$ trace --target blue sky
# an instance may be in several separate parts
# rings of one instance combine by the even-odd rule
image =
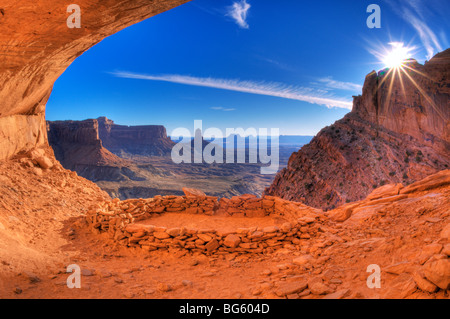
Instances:
[[[193,1],[135,25],[107,38],[77,59],[57,81],[47,106],[47,120],[77,120],[107,116],[119,124],[132,125],[157,124],[165,125],[169,133],[178,126],[193,130],[194,120],[203,120],[203,127],[232,128],[279,128],[282,135],[314,135],[322,128],[341,118],[350,111],[352,96],[360,94],[365,75],[371,71],[384,68],[380,58],[390,47],[389,42],[403,42],[412,49],[413,57],[422,63],[430,56],[449,47],[450,15],[450,4],[448,0],[369,0],[316,1],[272,0],[193,0]],[[381,9],[381,29],[369,29],[366,24],[368,4],[377,3]]]

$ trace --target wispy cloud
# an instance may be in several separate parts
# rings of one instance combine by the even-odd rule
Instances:
[[[246,0],[242,0],[239,2],[235,2],[230,6],[227,9],[227,13],[226,15],[231,17],[241,28],[248,29],[249,27],[247,20],[248,12],[251,6]]]
[[[427,52],[427,58],[429,59],[437,52],[443,50],[436,35],[427,24],[423,21],[419,20],[419,18],[412,13],[413,12],[405,8],[404,13],[404,19],[410,23],[416,30]]]
[[[168,82],[194,86],[206,87],[253,94],[277,97],[307,102],[313,104],[323,105],[329,108],[335,107],[348,109],[352,109],[352,102],[344,99],[338,98],[334,96],[315,89],[289,85],[273,82],[264,82],[246,81],[231,79],[210,78],[205,78],[181,75],[150,75],[127,72],[116,72],[111,73],[117,77],[124,78]]]
[[[330,76],[331,77],[327,77],[323,78],[317,80],[328,88],[341,90],[352,91],[356,91],[358,92],[362,90],[362,85],[349,82],[344,82],[335,80]]]
[[[259,55],[256,54],[255,57],[256,58],[259,60],[272,65],[273,66],[277,67],[279,69],[287,71],[293,71],[295,68],[289,65],[274,59],[269,58]]]
[[[424,3],[422,0],[413,0],[409,1],[400,1],[388,2],[392,7],[396,13],[414,28],[419,36],[424,47],[427,53],[427,58],[430,59],[433,55],[442,50],[438,37],[432,29],[427,23],[426,18],[431,19],[432,15],[429,2]]]
[[[214,110],[228,112],[237,110],[235,108],[231,108],[217,107],[211,107],[210,109]]]

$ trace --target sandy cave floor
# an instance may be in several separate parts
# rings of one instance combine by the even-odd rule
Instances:
[[[80,222],[91,204],[109,198],[96,185],[57,166],[45,172],[24,162],[14,160],[0,164],[0,298],[182,298],[299,298],[303,299],[338,298],[449,298],[449,292],[441,289],[433,294],[418,290],[407,268],[416,267],[433,257],[446,258],[441,252],[448,246],[449,240],[442,236],[443,228],[448,227],[450,199],[448,185],[428,191],[419,191],[405,198],[389,198],[377,206],[369,205],[343,223],[328,221],[315,225],[315,235],[297,245],[282,248],[265,255],[238,255],[234,253],[215,256],[188,253],[184,250],[177,250],[145,252],[140,249],[119,246],[104,235],[95,235]],[[367,265],[377,264],[383,269],[402,268],[400,272],[382,271],[381,289],[368,289],[367,284]],[[66,268],[73,263],[82,268],[81,289],[69,289],[66,284],[67,277]],[[299,293],[282,294],[294,285],[306,282],[311,286],[319,281],[328,287],[323,292],[306,289]],[[167,215],[156,218],[151,222],[174,226],[186,222],[181,218],[174,219]],[[292,262],[295,258],[306,255],[313,257],[308,264],[302,265]],[[194,225],[200,226],[208,221],[199,216]],[[277,222],[271,219],[264,219],[269,225]],[[218,225],[223,222],[220,218],[213,221]]]

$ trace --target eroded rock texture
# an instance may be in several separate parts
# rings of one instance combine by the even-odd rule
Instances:
[[[81,28],[68,29],[66,22],[68,16],[67,7],[71,2],[60,0],[27,1],[21,0],[4,0],[0,5],[0,84],[0,161],[17,153],[46,143],[46,136],[44,112],[46,103],[51,93],[54,82],[77,57],[106,37],[128,26],[189,1],[187,0],[79,0],[75,2],[81,7]]]
[[[76,170],[77,166],[82,165],[120,165],[125,161],[116,156],[103,147],[102,142],[99,138],[98,129],[98,121],[93,119],[81,121],[48,121],[48,140],[54,151],[56,157],[66,169]]]
[[[308,205],[325,209],[333,208],[347,202],[360,200],[366,197],[374,188],[391,183],[402,183],[407,184],[449,167],[450,163],[450,48],[436,56],[423,66],[414,61],[409,61],[402,71],[390,72],[384,70],[378,73],[374,71],[366,77],[362,95],[354,98],[353,110],[342,119],[321,130],[313,140],[291,156],[288,167],[279,172],[271,186],[264,193],[290,200],[302,200]]]
[[[105,117],[101,117],[97,119],[99,124],[99,135],[105,147],[112,152],[120,156],[128,154],[135,155],[158,156],[169,155],[175,143],[171,141],[167,134],[165,127],[161,125],[150,125],[134,126],[118,125]]]
[[[48,141],[54,152],[56,159],[62,164],[64,168],[75,171],[81,176],[95,182],[102,181],[110,181],[123,182],[129,180],[141,181],[146,179],[139,175],[139,168],[130,161],[117,156],[104,147],[102,141],[99,137],[99,125],[97,119],[90,119],[82,121],[48,121]]]

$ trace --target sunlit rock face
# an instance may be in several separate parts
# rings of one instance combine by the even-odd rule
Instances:
[[[10,157],[15,154],[46,143],[45,106],[56,80],[75,59],[88,49],[106,37],[126,27],[187,2],[189,0],[76,0],[81,9],[81,28],[68,28],[66,21],[70,14],[66,11],[70,2],[59,0],[28,1],[4,0],[0,5],[0,86],[0,160]]]
[[[82,165],[112,165],[116,162],[120,163],[120,159],[109,152],[104,148],[98,134],[98,121],[93,119],[82,121],[59,121],[47,122],[48,128],[48,140],[55,154],[56,159],[67,169],[76,170],[77,166]]]
[[[161,125],[152,125],[132,126],[120,125],[116,124],[111,120],[101,116],[98,120],[99,128],[99,136],[102,141],[104,146],[110,151],[118,155],[124,155],[128,154],[133,155],[158,156],[169,155],[175,143],[171,141],[167,135],[166,128]]]
[[[449,147],[450,135],[450,125],[449,121],[450,113],[450,49],[438,54],[424,65],[419,64],[414,60],[410,60],[398,69],[388,69],[370,73],[366,78],[362,96],[355,97],[353,112],[362,118],[395,132],[412,136],[435,148]]]
[[[285,199],[303,201],[308,205],[328,209],[334,208],[347,202],[364,199],[374,188],[391,183],[409,184],[450,166],[450,49],[438,54],[423,66],[412,60],[407,62],[403,68],[396,71],[385,70],[378,72],[374,71],[367,75],[361,96],[354,97],[353,110],[342,119],[321,130],[313,140],[291,156],[288,167],[279,172],[271,186],[264,193],[268,195],[280,196]]]

